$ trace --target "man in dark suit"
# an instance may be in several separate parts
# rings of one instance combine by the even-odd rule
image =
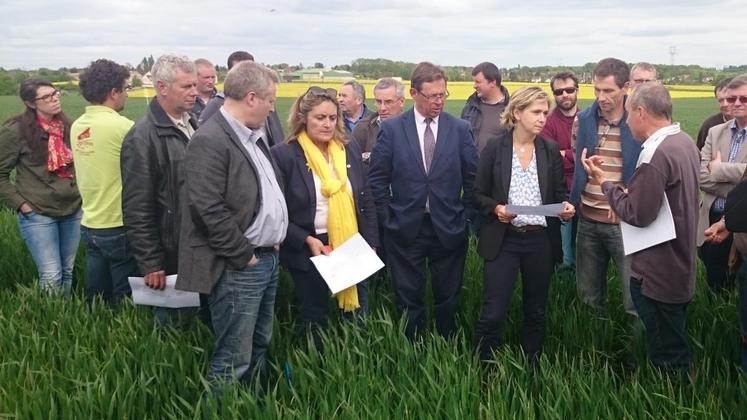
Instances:
[[[377,143],[372,153],[369,179],[376,203],[379,220],[385,232],[385,248],[399,308],[405,312],[407,318],[406,335],[411,338],[423,327],[425,278],[424,267],[427,259],[433,291],[435,325],[439,334],[448,338],[455,332],[455,314],[462,280],[467,247],[466,208],[471,207],[474,179],[478,158],[476,146],[468,123],[442,112],[448,93],[445,73],[438,67],[428,62],[421,62],[412,72],[410,93],[415,103],[414,108],[382,123]]]
[[[207,294],[215,335],[214,348],[208,371],[208,378],[215,390],[223,383],[239,380],[245,382],[264,372],[265,355],[271,339],[274,304],[278,278],[278,247],[285,237],[288,224],[287,208],[261,125],[274,106],[277,76],[263,66],[247,61],[237,65],[228,73],[225,83],[225,102],[222,108],[196,132],[187,149],[184,162],[185,181],[182,202],[184,215],[182,219],[177,288]]]

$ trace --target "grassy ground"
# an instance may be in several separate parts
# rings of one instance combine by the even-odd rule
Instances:
[[[674,120],[682,123],[682,128],[694,138],[703,120],[717,111],[717,105],[713,99],[694,98],[674,99]],[[73,120],[83,113],[86,105],[85,101],[79,94],[66,92],[62,99],[64,112]],[[24,110],[19,98],[12,96],[0,96],[0,122],[11,116]],[[123,115],[135,121],[143,115],[147,106],[147,99],[132,97],[127,103]],[[284,125],[293,100],[293,98],[277,98],[276,109]],[[446,106],[446,111],[454,115],[459,116],[464,105],[464,100],[448,100]],[[589,100],[580,100],[581,107],[587,106],[593,101]],[[367,105],[374,110],[373,100],[369,100]],[[412,101],[408,100],[407,107],[412,106]]]
[[[115,314],[100,305],[89,308],[80,299],[83,255],[79,255],[76,274],[77,292],[71,301],[41,296],[33,287],[35,270],[17,230],[14,214],[0,209],[0,401],[0,418],[303,418],[435,418],[618,419],[746,418],[742,403],[747,383],[738,370],[738,325],[734,295],[712,298],[705,289],[700,272],[696,298],[688,308],[688,329],[698,369],[694,385],[663,377],[646,365],[643,344],[634,337],[622,308],[620,284],[614,279],[610,283],[608,312],[594,313],[576,300],[573,280],[559,275],[551,284],[545,352],[538,372],[527,369],[518,351],[521,317],[521,290],[516,290],[505,333],[507,344],[490,369],[483,369],[472,355],[471,337],[481,302],[481,261],[470,248],[458,315],[459,337],[449,342],[430,336],[415,345],[404,339],[388,282],[374,282],[371,286],[372,314],[361,327],[333,321],[323,356],[309,349],[308,344],[297,336],[291,282],[283,274],[276,306],[277,317],[270,356],[271,384],[262,405],[244,388],[229,389],[220,409],[204,397],[207,386],[205,375],[212,344],[210,333],[201,325],[167,334],[154,332],[149,309],[128,305]],[[692,135],[705,117],[712,112],[713,104],[705,100],[676,100],[675,116]],[[83,102],[75,94],[64,97],[64,107],[72,118],[83,112]],[[16,98],[0,97],[0,112],[7,114],[19,111]],[[145,103],[132,101],[125,113],[132,118],[141,116]],[[462,101],[449,101],[447,111],[458,114]],[[284,116],[291,102],[280,99],[277,110]],[[627,368],[632,360],[640,366],[636,369]]]

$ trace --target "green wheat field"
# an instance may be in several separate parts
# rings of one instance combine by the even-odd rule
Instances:
[[[692,383],[662,376],[647,365],[642,338],[630,330],[622,308],[620,284],[611,268],[608,311],[599,314],[576,300],[574,279],[559,274],[553,279],[548,307],[546,347],[538,369],[528,368],[518,348],[521,319],[521,289],[516,290],[504,337],[507,344],[489,367],[481,366],[474,354],[471,339],[481,303],[482,263],[471,245],[458,314],[459,335],[449,342],[433,335],[413,344],[406,339],[394,306],[391,285],[384,280],[370,282],[372,314],[361,324],[349,324],[333,318],[322,355],[311,349],[307,340],[298,337],[292,283],[283,273],[276,305],[276,322],[269,357],[270,387],[259,401],[252,390],[237,386],[228,389],[219,405],[209,397],[205,376],[213,340],[207,328],[197,322],[189,328],[167,332],[154,331],[150,309],[126,304],[115,313],[98,303],[89,308],[82,299],[84,255],[82,249],[77,261],[75,294],[71,300],[44,296],[35,287],[36,270],[18,232],[14,212],[3,208],[0,214],[0,418],[35,419],[184,419],[198,418],[365,419],[720,419],[747,418],[747,410],[743,405],[747,383],[738,368],[739,341],[735,294],[713,297],[708,292],[700,269],[696,297],[688,308],[688,331],[695,356],[697,375]],[[703,119],[716,111],[715,101],[703,99],[675,99],[675,118],[693,137]],[[63,96],[63,108],[72,119],[81,114],[86,104],[76,93]],[[23,109],[16,97],[0,97],[0,120]],[[136,120],[143,114],[145,100],[131,100],[123,114]],[[279,98],[276,108],[284,120],[292,101]],[[463,102],[449,100],[446,111],[459,115]]]

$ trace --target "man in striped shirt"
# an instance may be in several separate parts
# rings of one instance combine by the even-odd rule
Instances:
[[[641,148],[639,143],[635,141],[626,123],[625,100],[629,85],[629,67],[625,62],[614,58],[605,58],[598,63],[593,72],[593,81],[596,100],[591,106],[577,115],[572,132],[576,166],[571,191],[571,202],[579,211],[579,217],[576,248],[576,278],[579,297],[592,307],[602,310],[606,299],[607,271],[610,258],[615,262],[617,276],[622,284],[625,311],[633,316],[637,315],[630,293],[629,280],[631,275],[630,258],[624,255],[619,222],[601,189],[600,183],[588,177],[581,164],[581,151],[586,149],[588,155],[600,155],[605,159],[601,168],[604,172],[604,180],[624,186],[633,175]]]

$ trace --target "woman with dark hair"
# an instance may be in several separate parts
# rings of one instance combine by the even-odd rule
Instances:
[[[72,285],[73,267],[80,237],[81,201],[74,176],[73,161],[69,138],[70,122],[61,110],[60,93],[50,82],[36,79],[27,79],[20,84],[20,96],[26,108],[25,112],[9,119],[0,130],[0,198],[7,206],[16,211],[21,234],[38,269],[39,283],[42,290],[69,295]],[[15,183],[11,182],[10,175],[15,168]]]
[[[313,86],[294,102],[289,115],[290,138],[284,143],[273,147],[272,152],[285,182],[285,197],[289,215],[289,224],[286,238],[280,249],[281,263],[290,271],[301,308],[302,321],[305,329],[310,327],[318,341],[317,332],[326,325],[330,293],[326,284],[308,257],[329,253],[327,245],[334,249],[359,231],[372,247],[378,246],[379,238],[374,204],[362,165],[361,154],[356,142],[347,142],[336,91]],[[359,285],[336,294],[338,306],[344,313],[366,313],[365,289]]]
[[[492,352],[500,345],[502,332],[515,284],[520,272],[522,280],[524,322],[522,334],[522,348],[531,361],[536,361],[540,354],[544,337],[545,311],[550,281],[555,263],[562,261],[562,255],[559,218],[565,220],[572,218],[576,209],[568,203],[562,162],[557,143],[538,137],[545,124],[550,105],[550,97],[540,87],[528,87],[516,90],[500,118],[508,131],[487,145],[480,158],[475,183],[475,198],[479,212],[487,219],[482,223],[477,252],[484,258],[484,285],[482,310],[474,332],[481,360],[489,360]],[[518,215],[510,213],[508,205],[525,206],[536,206],[563,203],[562,210],[555,217],[527,214]]]

